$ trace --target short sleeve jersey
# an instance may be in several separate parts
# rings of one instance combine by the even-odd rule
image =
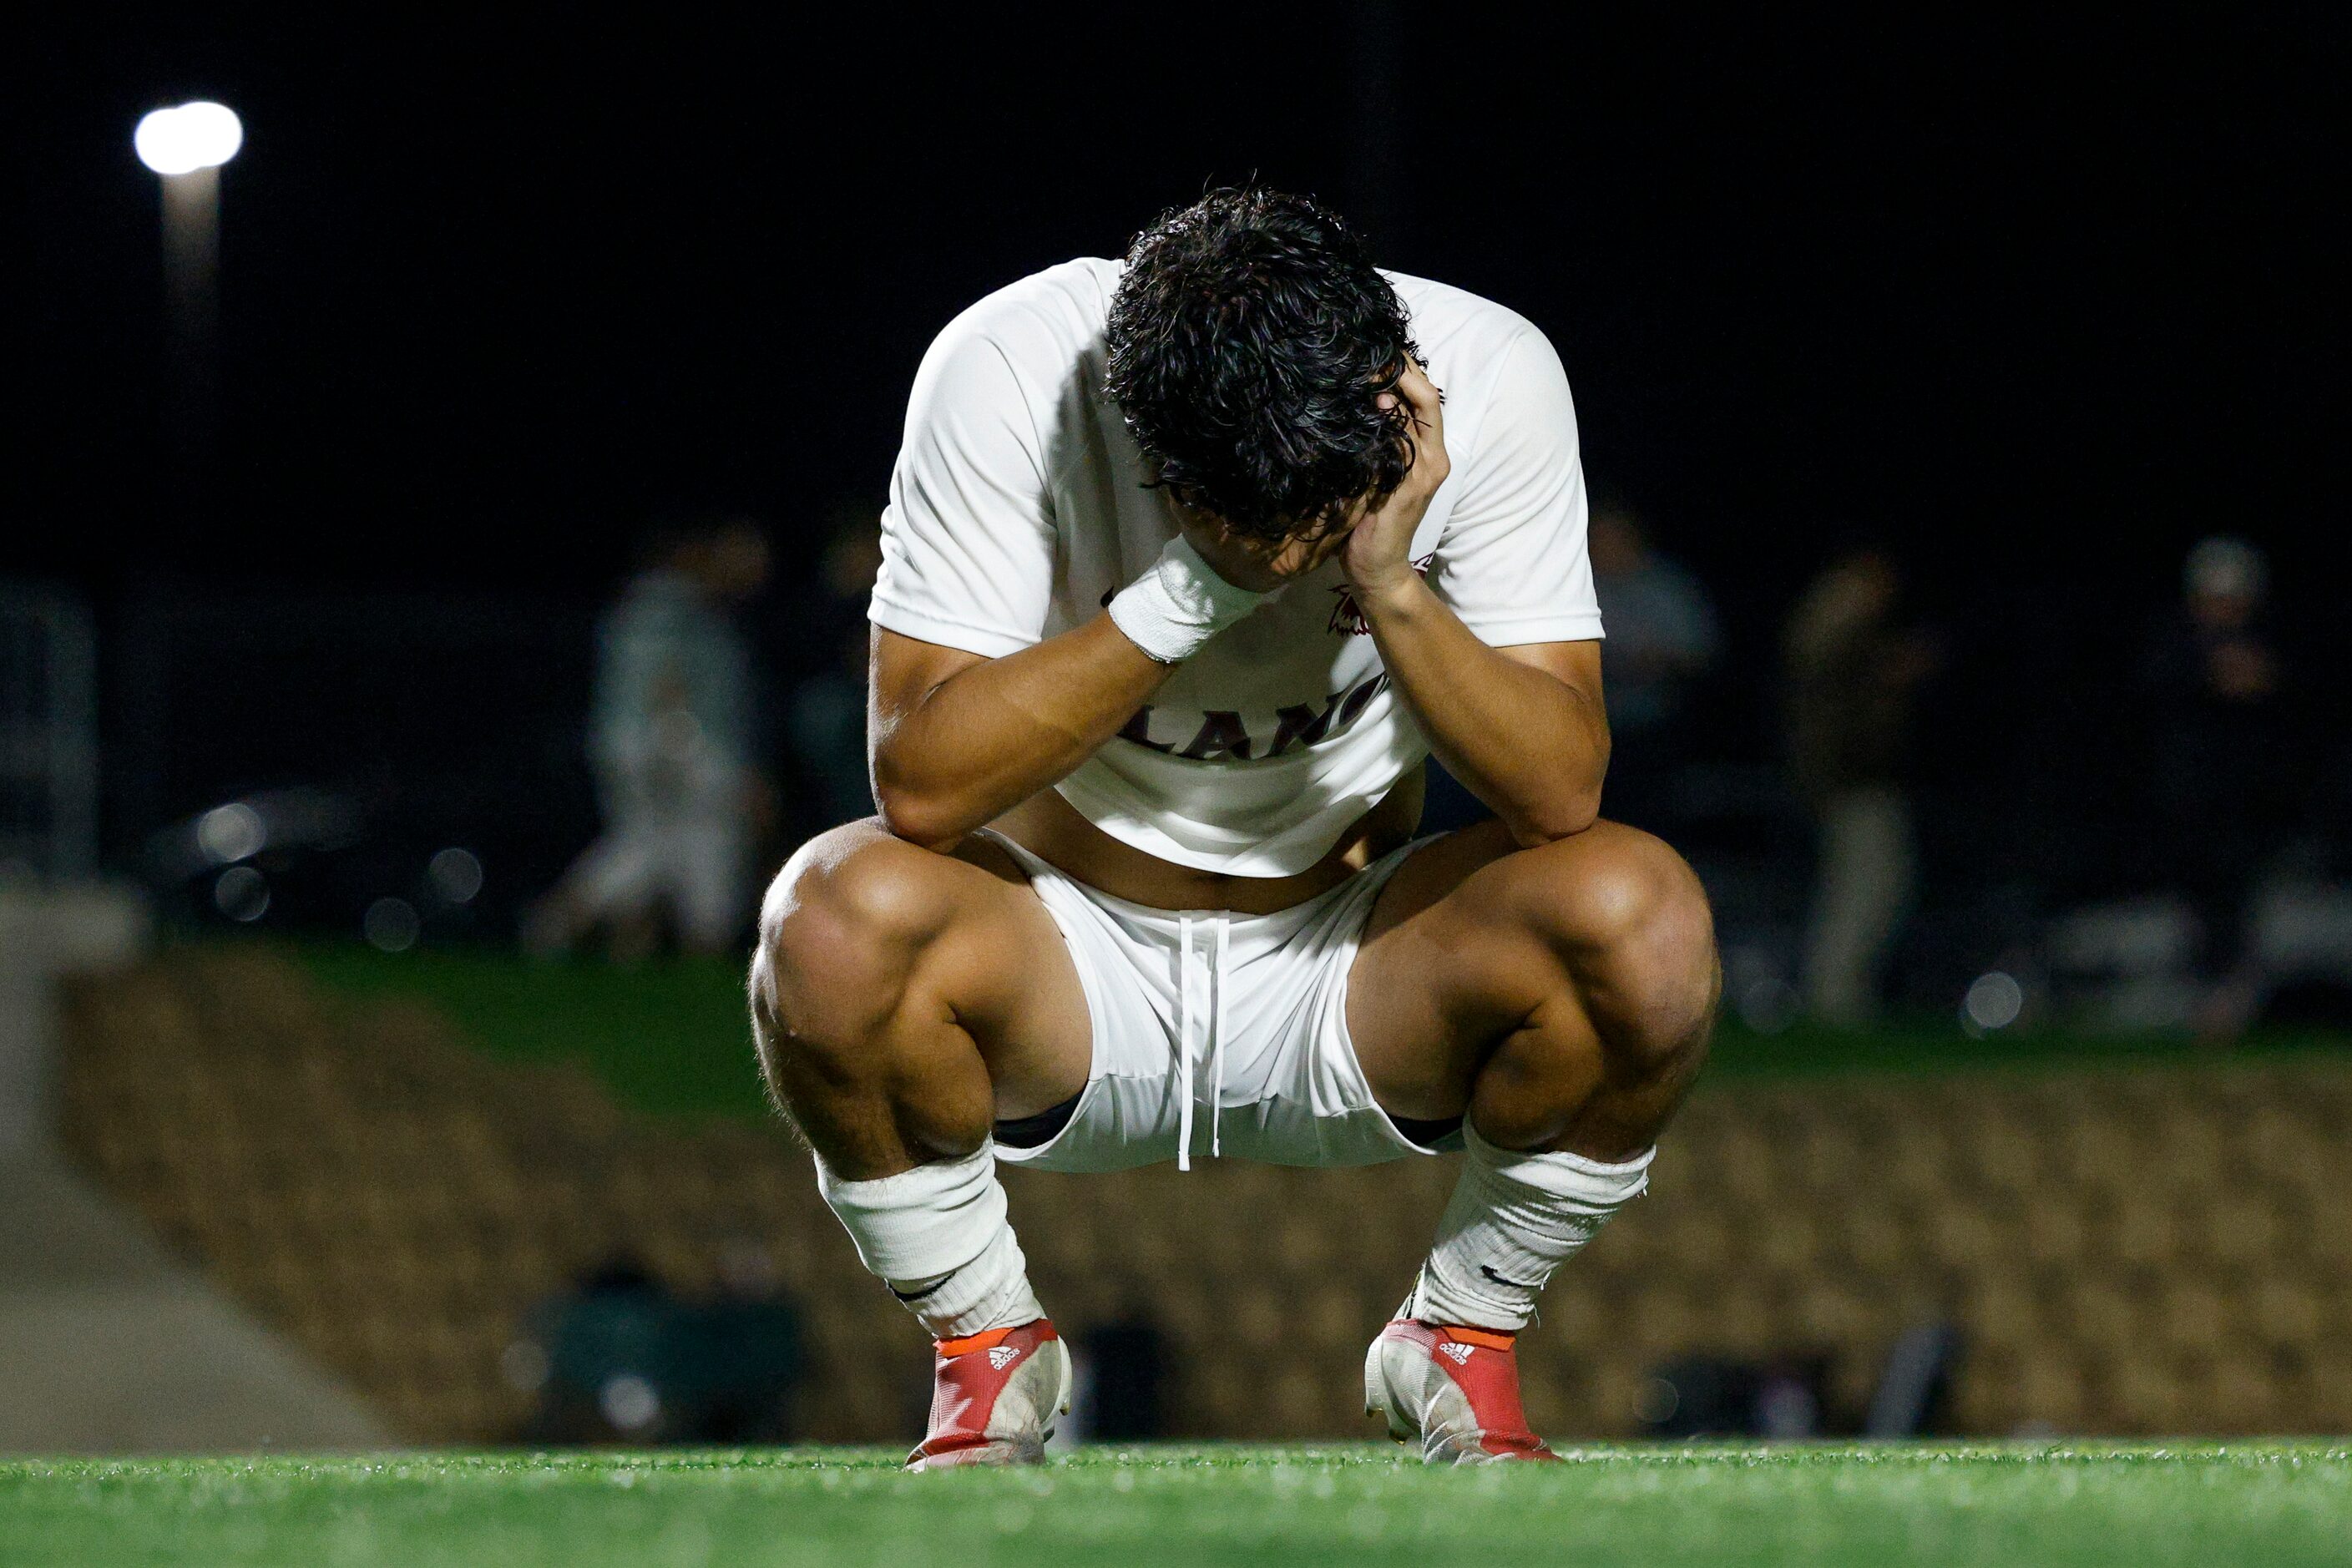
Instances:
[[[1046,269],[987,297],[952,321],[929,349],[917,375],[883,527],[884,559],[868,612],[875,624],[907,637],[995,658],[1081,626],[1154,563],[1178,525],[1105,385],[1105,320],[1122,263],[1086,258]],[[1305,870],[1428,752],[1426,737],[1391,685],[1335,559],[1275,594],[1189,658],[1121,731],[1055,787],[1072,805],[1111,836],[1176,864],[1234,875],[1276,877]],[[1445,439],[1452,468],[1412,540],[1413,562],[1434,591],[1484,642],[1499,646],[1599,638],[1602,632],[1586,548],[1587,504],[1574,412],[1563,369],[1549,341],[1522,316],[1456,288],[1391,273],[1433,381],[1445,393]]]

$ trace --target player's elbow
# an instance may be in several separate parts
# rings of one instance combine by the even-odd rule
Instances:
[[[1570,754],[1546,782],[1547,785],[1518,812],[1501,813],[1521,848],[1532,848],[1586,832],[1600,819],[1603,787],[1612,748],[1605,722],[1596,721],[1589,729],[1580,755]]]
[[[1528,811],[1515,816],[1509,826],[1519,848],[1531,848],[1575,836],[1591,828],[1600,818],[1601,792],[1597,785],[1589,789],[1562,791],[1558,796],[1537,804]]]
[[[887,737],[870,753],[871,781],[877,813],[885,828],[896,838],[938,852],[951,848],[969,830],[970,824],[960,820],[949,793],[909,777],[908,759],[893,737]]]
[[[953,804],[901,784],[877,779],[875,798],[883,825],[893,837],[925,848],[941,853],[950,849],[971,830],[953,807]]]
[[[1532,848],[1586,832],[1600,819],[1608,752],[1605,735],[1599,740],[1590,766],[1564,769],[1538,797],[1528,802],[1519,812],[1503,814],[1520,848]]]

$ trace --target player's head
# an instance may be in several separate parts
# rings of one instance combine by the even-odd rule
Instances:
[[[1108,387],[1159,481],[1185,504],[1214,515],[1238,534],[1271,542],[1318,532],[1361,497],[1383,497],[1402,481],[1412,460],[1407,410],[1380,404],[1416,353],[1404,308],[1353,230],[1311,199],[1254,187],[1214,190],[1190,207],[1164,215],[1135,239],[1108,316]]]

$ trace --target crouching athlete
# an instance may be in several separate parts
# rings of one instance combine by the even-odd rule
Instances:
[[[1309,200],[1257,189],[1217,192],[1141,234],[1124,261],[1073,260],[991,294],[945,328],[919,370],[884,523],[885,561],[873,594],[871,764],[880,814],[803,846],[767,893],[751,987],[761,1061],[775,1099],[814,1151],[821,1191],[871,1268],[935,1338],[936,1400],[912,1467],[1034,1460],[1070,1391],[1069,1358],[1028,1280],[996,1163],[1083,1173],[1222,1156],[1325,1167],[1461,1151],[1462,1173],[1430,1254],[1366,1361],[1367,1406],[1433,1462],[1551,1458],[1522,1413],[1514,1347],[1552,1272],[1644,1187],[1656,1138],[1701,1066],[1719,984],[1707,906],[1685,861],[1654,837],[1597,818],[1609,749],[1578,437],[1567,381],[1551,344],[1521,316],[1454,288],[1376,269],[1352,231]],[[1424,759],[1433,751],[1496,815],[1453,834],[1416,838]]]

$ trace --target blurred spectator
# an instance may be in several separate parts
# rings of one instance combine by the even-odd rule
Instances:
[[[2203,1024],[2209,1032],[2234,1033],[2251,1016],[2258,987],[2247,915],[2253,886],[2276,847],[2291,782],[2280,658],[2261,619],[2269,574],[2263,555],[2242,539],[2211,536],[2194,547],[2185,563],[2182,605],[2158,625],[2147,649],[2144,672],[2155,709],[2152,780],[2165,864],[2179,879],[2199,923],[2197,977],[2210,988]]]
[[[1088,1369],[1082,1436],[1090,1442],[1153,1441],[1167,1436],[1164,1393],[1169,1359],[1167,1337],[1148,1310],[1135,1304],[1115,1319],[1094,1325],[1080,1336],[1079,1351]]]
[[[806,607],[814,633],[829,654],[826,661],[797,684],[790,700],[790,742],[803,786],[801,829],[806,836],[874,813],[866,753],[867,603],[882,561],[879,521],[868,510],[845,508],[823,554],[814,600]]]
[[[670,531],[658,538],[648,568],[633,580],[599,626],[598,668],[588,744],[605,828],[526,923],[526,942],[537,952],[566,952],[592,929],[603,928],[616,956],[640,956],[657,944],[666,917],[681,948],[708,953],[727,950],[745,922],[752,843],[767,798],[767,784],[756,765],[751,663],[735,611],[763,586],[770,568],[769,545],[756,524],[733,519]]]
[[[1815,816],[1819,835],[1817,877],[1805,958],[1805,995],[1810,1011],[1825,1022],[1850,1027],[1866,1025],[1878,1010],[1878,971],[1909,897],[1915,875],[1912,816],[1905,773],[1916,689],[1937,662],[1926,636],[1896,623],[1902,578],[1893,560],[1880,549],[1863,549],[1832,564],[1809,588],[1788,623],[1785,640],[1790,754],[1795,780]]]
[[[1620,500],[1598,501],[1591,521],[1590,548],[1597,592],[1608,632],[1603,652],[1610,722],[1614,742],[1608,784],[1611,816],[1643,824],[1659,815],[1671,776],[1689,757],[1689,735],[1683,721],[1687,689],[1717,658],[1722,637],[1715,610],[1705,590],[1685,568],[1654,552],[1636,515]]]
[[[719,1297],[702,1304],[680,1300],[635,1258],[616,1256],[577,1282],[572,1290],[534,1308],[522,1337],[508,1352],[509,1372],[536,1385],[540,1399],[521,1437],[531,1444],[774,1442],[790,1434],[793,1402],[803,1363],[799,1313],[768,1279],[748,1292],[730,1278]]]
[[[726,1444],[782,1441],[793,1434],[793,1396],[805,1368],[799,1310],[783,1287],[778,1265],[764,1243],[747,1236],[731,1239],[721,1250],[718,1293],[699,1311],[700,1338],[707,1347],[705,1402],[694,1427],[694,1440]]]

